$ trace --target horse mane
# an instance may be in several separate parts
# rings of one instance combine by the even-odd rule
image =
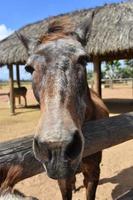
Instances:
[[[26,196],[21,192],[18,190],[13,188],[15,184],[19,181],[20,181],[21,173],[22,175],[22,170],[23,168],[19,165],[12,165],[9,169],[8,165],[7,167],[0,167],[0,200],[25,200],[23,199],[28,200],[38,200],[37,198],[30,196]]]
[[[9,190],[7,189],[12,189],[14,185],[18,182],[22,173],[22,169],[21,166],[17,165],[15,166],[11,166],[10,168],[6,167],[1,167],[0,170],[0,194],[4,191]]]
[[[59,19],[53,20],[49,23],[47,32],[42,36],[41,37],[39,40],[40,43],[46,43],[50,41],[54,41],[54,40],[67,37],[72,31],[69,30],[72,30],[73,25],[68,16],[65,16]]]

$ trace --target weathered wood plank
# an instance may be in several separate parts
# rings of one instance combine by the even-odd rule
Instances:
[[[83,130],[84,135],[85,139],[85,147],[83,156],[85,157],[92,154],[115,145],[119,144],[128,140],[133,139],[133,112],[129,113],[127,113],[122,115],[109,118],[96,121],[92,121],[85,124]],[[0,166],[3,166],[8,165],[9,167],[13,164],[18,164],[22,165],[24,169],[22,175],[21,179],[27,178],[37,174],[43,171],[45,171],[44,170],[39,162],[35,160],[32,150],[32,145],[33,135],[2,143],[0,143]]]
[[[32,150],[32,145],[33,135],[31,136],[25,137],[9,141],[10,142],[1,143],[0,146],[0,166],[6,166],[10,167],[12,165],[16,165],[18,164],[22,166],[23,170],[23,172],[21,178],[20,178],[21,180],[32,176],[42,172],[43,170],[42,166],[41,165],[34,157]]]
[[[98,151],[114,146],[129,140],[132,139],[133,139],[133,112],[131,112],[129,113],[124,114],[117,116],[111,117],[107,119],[97,120],[99,121],[93,121],[88,123],[84,126],[83,131],[85,139],[85,143],[84,156],[85,157],[88,155],[95,153]]]

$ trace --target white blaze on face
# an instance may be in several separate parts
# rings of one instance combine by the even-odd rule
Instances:
[[[48,65],[46,60],[46,71],[44,87],[44,97],[41,98],[45,101],[41,103],[44,110],[43,110],[39,125],[37,130],[37,134],[35,135],[39,135],[39,139],[43,142],[64,142],[68,143],[72,140],[73,134],[78,128],[73,120],[69,110],[67,110],[67,107],[64,102],[62,104],[61,99],[62,98],[61,93],[62,87],[64,87],[63,82],[64,76],[63,73],[69,73],[67,76],[67,81],[68,83],[72,81],[73,80],[69,80],[70,74],[73,71],[69,69],[72,69],[73,65],[71,67],[72,61],[71,57],[75,57],[76,60],[80,55],[84,55],[85,53],[84,49],[79,42],[72,39],[60,39],[57,41],[52,41],[45,44],[43,44],[39,45],[38,49],[36,49],[36,53],[46,56],[46,59],[47,57],[49,61]],[[64,65],[65,61],[70,68],[68,68],[68,72],[64,72],[62,73]],[[72,84],[68,85],[69,90],[71,90],[71,85]]]
[[[76,129],[76,127],[69,112],[65,107],[65,106],[61,101],[62,97],[60,93],[60,92],[62,89],[62,81],[61,70],[57,70],[57,73],[54,78],[53,81],[52,85],[49,87],[52,87],[52,94],[48,94],[50,93],[50,89],[47,85],[47,81],[46,83],[46,87],[44,100],[44,114],[41,115],[43,115],[40,123],[41,125],[39,132],[41,131],[41,135],[42,141],[43,143],[43,139],[46,143],[46,141],[51,142],[66,142],[70,141],[72,136],[71,135],[70,133],[73,133]]]
[[[48,111],[45,111],[45,115],[41,117],[43,118],[41,121],[41,127],[39,131],[40,136],[42,137],[40,139],[43,143],[43,141],[47,142],[66,142],[66,143],[72,139],[72,137],[71,133],[73,133],[76,129],[74,122],[71,119],[70,113],[66,110],[60,108],[58,104],[57,104],[55,99],[51,102],[49,106]],[[43,119],[43,124],[42,122]]]

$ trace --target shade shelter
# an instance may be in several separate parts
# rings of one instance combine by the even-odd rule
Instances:
[[[32,24],[26,25],[17,31],[29,38],[33,39],[37,39],[41,37],[47,31],[49,22],[55,18],[57,19],[66,16],[68,16],[73,23],[74,24],[73,28],[77,26],[81,23],[83,19],[89,17],[93,10],[95,12],[92,24],[91,32],[88,36],[88,41],[86,47],[86,49],[90,57],[90,62],[94,62],[94,74],[95,90],[101,95],[101,85],[100,81],[101,67],[101,61],[110,61],[116,59],[131,59],[133,54],[133,2],[127,2],[125,3],[106,5],[102,7],[98,7],[94,9],[87,9],[61,15],[45,19]],[[14,113],[14,100],[13,89],[13,65],[17,65],[17,69],[19,72],[19,65],[25,64],[28,56],[26,50],[17,37],[15,33],[14,33],[8,37],[0,42],[0,67],[7,65],[9,69],[10,79],[10,89],[11,97],[10,95],[11,107],[11,112]],[[18,80],[19,83],[19,77]]]

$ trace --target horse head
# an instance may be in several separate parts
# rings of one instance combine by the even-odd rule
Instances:
[[[81,161],[84,148],[84,138],[82,132],[82,126],[85,119],[86,111],[88,104],[88,88],[86,70],[86,65],[88,61],[88,56],[85,49],[86,39],[90,30],[93,15],[86,19],[77,27],[72,32],[72,22],[65,18],[58,20],[52,21],[49,25],[47,33],[37,41],[35,41],[34,46],[30,45],[30,42],[23,36],[19,34],[18,36],[27,50],[29,56],[27,63],[26,69],[32,73],[32,82],[34,94],[37,100],[39,101],[41,110],[41,116],[36,131],[33,143],[33,147],[36,158],[41,161],[46,170],[49,177],[56,179],[66,178],[73,175],[76,171]]]

